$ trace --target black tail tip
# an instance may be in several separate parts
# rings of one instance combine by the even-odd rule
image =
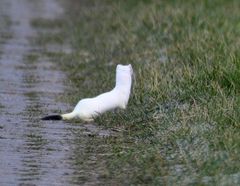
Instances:
[[[42,120],[62,120],[63,119],[61,115],[51,115],[49,116],[47,116],[40,119]]]

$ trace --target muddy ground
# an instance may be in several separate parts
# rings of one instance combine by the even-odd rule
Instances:
[[[98,160],[94,154],[86,154],[86,148],[92,148],[89,142],[93,133],[102,138],[102,136],[109,135],[108,131],[97,127],[93,124],[78,125],[64,122],[44,122],[39,119],[50,113],[62,113],[70,110],[72,108],[67,104],[61,102],[59,98],[67,88],[64,84],[65,77],[64,72],[60,71],[54,63],[41,54],[43,47],[31,41],[38,37],[38,30],[31,26],[32,21],[39,18],[50,19],[54,19],[62,14],[63,10],[59,4],[53,0],[43,0],[37,1],[21,0],[17,1],[13,0],[2,0],[0,3],[0,14],[1,18],[0,27],[0,132],[0,185],[68,185],[84,183],[88,185],[94,185],[100,182],[99,175],[102,171],[101,165],[96,168],[85,166],[93,164]],[[92,157],[88,161],[83,168],[77,159],[82,156]]]

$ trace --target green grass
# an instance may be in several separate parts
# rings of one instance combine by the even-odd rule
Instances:
[[[101,142],[111,146],[106,149],[100,149],[100,153],[111,153],[104,160],[107,172],[104,176],[105,183],[167,185],[238,185],[240,181],[240,123],[240,58],[239,54],[240,18],[239,9],[240,3],[236,0],[206,0],[198,1],[190,0],[186,1],[180,0],[162,1],[152,0],[138,1],[134,0],[122,1],[80,1],[73,0],[65,2],[66,16],[63,20],[65,27],[60,27],[66,40],[71,43],[74,52],[69,55],[52,55],[68,75],[69,83],[73,88],[67,95],[65,99],[74,105],[80,98],[93,96],[110,89],[114,86],[115,67],[119,63],[125,64],[132,63],[135,74],[135,79],[132,93],[127,110],[108,113],[97,119],[97,123],[108,128],[118,128],[124,132],[116,139],[105,139]]]

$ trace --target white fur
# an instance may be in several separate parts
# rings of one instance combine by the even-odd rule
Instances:
[[[66,114],[61,115],[65,121],[66,120],[76,118],[78,118],[85,121],[92,121],[94,118],[107,111],[112,110],[116,108],[120,108],[125,109],[127,105],[129,98],[131,90],[132,78],[133,71],[131,65],[122,65],[118,64],[116,70],[116,84],[114,88],[110,91],[99,95],[93,98],[88,98],[80,100],[74,109],[73,112]]]

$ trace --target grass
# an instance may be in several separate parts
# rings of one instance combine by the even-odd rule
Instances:
[[[239,51],[240,21],[239,9],[240,3],[236,0],[189,1],[175,0],[168,1],[146,0],[138,1],[134,0],[122,1],[81,1],[71,0],[64,3],[66,14],[59,27],[66,40],[71,43],[74,52],[69,55],[49,55],[59,62],[62,68],[68,75],[69,83],[73,88],[64,99],[74,105],[80,98],[94,96],[104,91],[111,89],[114,85],[115,68],[117,63],[132,64],[135,72],[135,81],[127,110],[107,113],[97,119],[97,123],[108,128],[121,128],[122,134],[116,139],[105,139],[101,142],[110,146],[106,149],[100,149],[96,153],[108,153],[103,162],[107,171],[104,177],[104,183],[167,185],[238,185],[240,181],[240,161],[239,157],[240,149],[240,98],[240,60]],[[46,26],[51,25],[45,21],[42,21]],[[42,42],[47,44],[48,38]]]

